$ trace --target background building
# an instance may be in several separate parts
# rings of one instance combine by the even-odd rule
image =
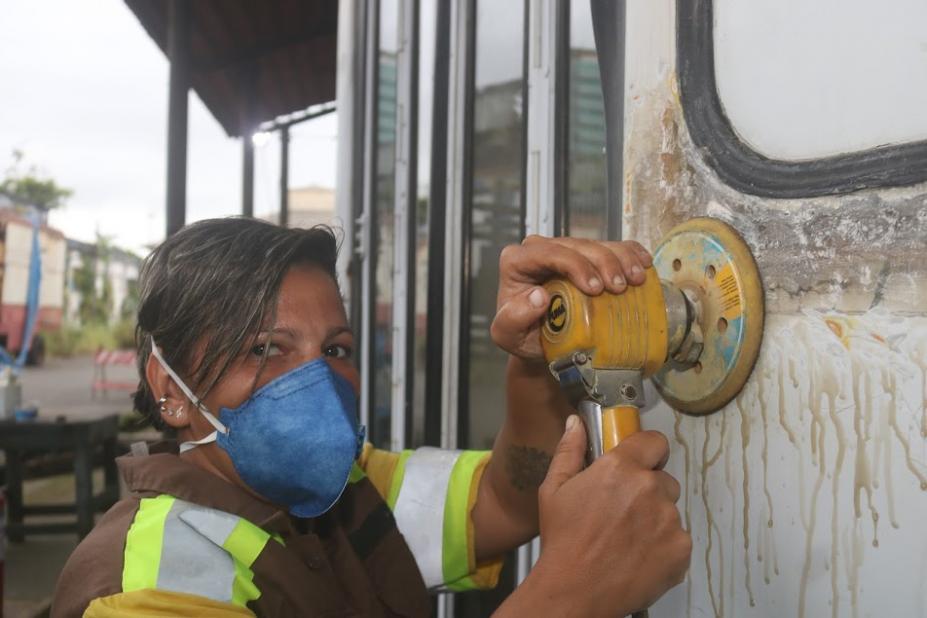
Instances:
[[[82,269],[90,269],[93,273],[94,289],[96,294],[108,296],[105,319],[112,324],[127,316],[133,319],[138,295],[138,281],[141,259],[134,254],[115,247],[110,247],[100,243],[89,243],[73,239],[67,239],[65,302],[65,322],[75,325],[81,323],[80,307],[83,299],[81,287],[77,282]]]
[[[296,228],[310,228],[316,225],[336,225],[335,202],[335,191],[329,187],[312,186],[289,189],[289,205],[288,226]],[[280,223],[279,211],[261,215],[262,219],[276,223]]]

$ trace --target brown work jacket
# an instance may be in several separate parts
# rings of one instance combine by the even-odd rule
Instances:
[[[246,519],[273,535],[280,535],[286,544],[268,543],[251,567],[261,596],[247,606],[261,617],[371,616],[379,617],[431,615],[430,603],[423,579],[387,505],[367,478],[348,485],[338,503],[327,514],[315,519],[296,518],[252,497],[240,488],[178,457],[173,451],[139,457],[129,456],[116,459],[131,495],[112,507],[70,557],[57,584],[52,610],[52,618],[75,618],[81,616],[92,600],[122,592],[123,556],[127,534],[142,499],[167,494],[200,506],[217,509]]]

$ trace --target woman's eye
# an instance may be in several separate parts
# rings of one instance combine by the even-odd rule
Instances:
[[[251,352],[254,356],[261,357],[265,354],[265,350],[268,344],[258,344],[252,347]],[[269,357],[278,355],[282,353],[280,349],[277,345],[270,344],[267,352],[267,356]]]
[[[335,344],[336,345],[331,345],[325,348],[324,352],[325,356],[341,359],[351,358],[352,350],[347,346]]]

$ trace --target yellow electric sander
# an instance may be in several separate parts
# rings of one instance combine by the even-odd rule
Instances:
[[[758,268],[748,246],[733,228],[714,218],[695,218],[674,228],[657,247],[652,268],[647,269],[645,284],[630,287],[623,293],[588,296],[563,278],[546,283],[551,300],[542,331],[542,345],[551,369],[587,427],[590,461],[617,445],[624,437],[640,430],[639,408],[644,404],[643,378],[650,378],[669,405],[682,412],[701,416],[720,409],[739,393],[750,375],[758,355],[764,326],[764,296]]]

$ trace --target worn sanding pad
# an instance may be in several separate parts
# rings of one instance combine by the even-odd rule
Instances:
[[[671,362],[667,364],[651,378],[664,399],[674,408],[685,413],[699,415],[711,413],[725,406],[742,390],[756,363],[763,335],[765,313],[763,288],[757,265],[747,244],[733,228],[717,219],[695,218],[676,227],[664,238],[654,253],[654,265],[661,279],[669,281],[687,292],[699,307],[699,320],[704,339],[704,347],[696,365],[685,368]]]

